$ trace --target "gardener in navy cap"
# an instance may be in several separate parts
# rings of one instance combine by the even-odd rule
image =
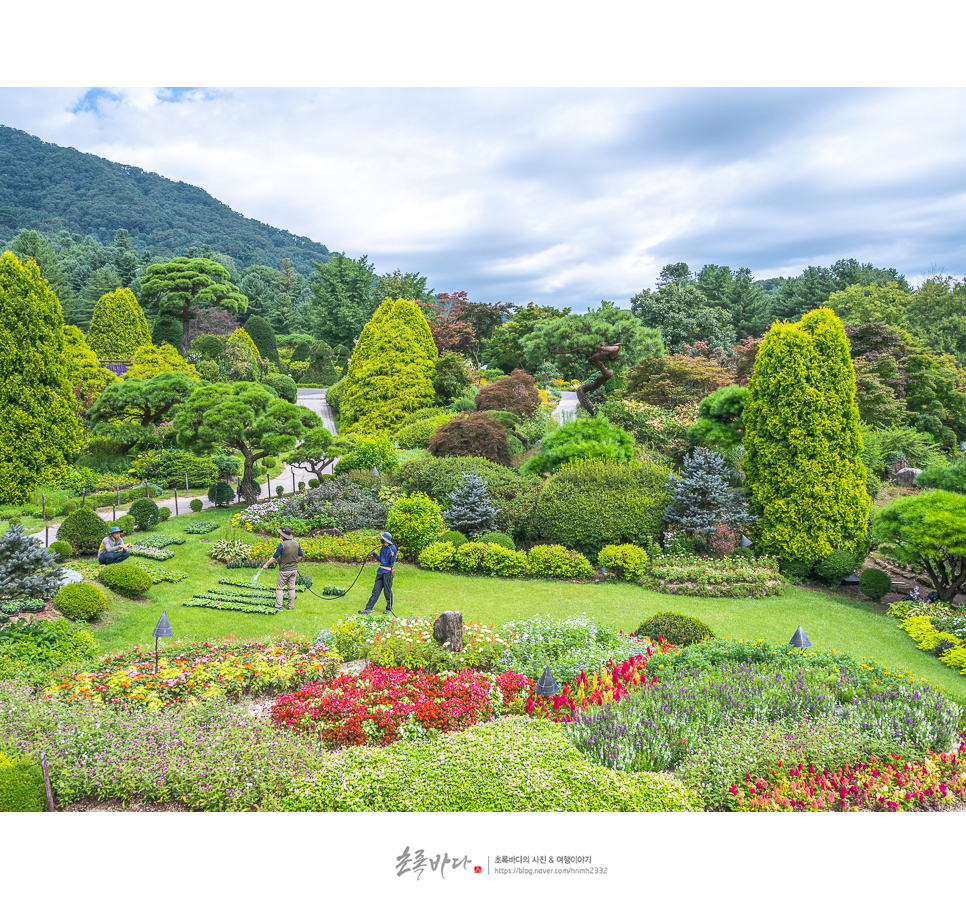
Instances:
[[[279,531],[281,540],[273,556],[261,567],[266,570],[277,559],[279,568],[276,584],[276,610],[283,610],[283,595],[287,587],[288,601],[288,606],[290,610],[294,609],[295,598],[296,594],[295,587],[298,575],[298,562],[303,558],[303,552],[301,546],[294,538],[292,529],[286,526]]]
[[[102,548],[99,552],[98,559],[99,563],[105,565],[124,561],[130,556],[129,547],[123,540],[119,526],[115,525],[110,529],[110,533],[102,541]]]
[[[380,535],[382,543],[378,556],[375,550],[371,551],[369,555],[377,559],[379,563],[373,591],[364,612],[371,613],[381,593],[385,594],[387,606],[386,613],[392,613],[392,584],[397,553],[397,549],[392,542],[392,534],[383,531]]]

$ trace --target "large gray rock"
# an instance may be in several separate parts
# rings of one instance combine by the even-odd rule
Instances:
[[[433,630],[433,636],[436,641],[453,652],[461,651],[463,643],[463,620],[462,613],[458,611],[445,611],[434,621]]]
[[[894,474],[893,481],[899,485],[910,486],[914,485],[916,478],[923,471],[920,469],[905,467]]]

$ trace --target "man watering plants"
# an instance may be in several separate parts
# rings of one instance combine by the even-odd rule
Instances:
[[[279,569],[276,582],[276,610],[283,610],[283,594],[287,587],[288,601],[288,609],[294,609],[296,591],[295,587],[298,574],[298,561],[303,558],[303,552],[301,546],[294,538],[291,528],[285,526],[279,531],[281,541],[272,557],[267,560],[262,569],[266,569],[277,560]]]
[[[386,613],[392,613],[392,585],[397,549],[392,542],[392,534],[383,531],[380,535],[382,545],[377,553],[374,549],[369,555],[377,559],[379,564],[375,580],[373,592],[366,606],[366,612],[371,612],[378,601],[380,594],[384,592],[387,605]]]

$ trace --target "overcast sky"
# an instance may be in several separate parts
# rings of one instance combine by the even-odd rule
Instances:
[[[606,298],[626,308],[630,296],[653,284],[663,264],[685,261],[695,270],[707,263],[750,268],[756,278],[789,275],[848,256],[903,271],[912,284],[935,271],[966,275],[966,95],[964,89],[708,88],[463,89],[433,88],[91,89],[0,88],[0,122],[50,141],[199,186],[244,215],[313,239],[354,258],[366,253],[378,273],[419,271],[437,292],[466,290],[473,300],[545,303],[582,310]]]

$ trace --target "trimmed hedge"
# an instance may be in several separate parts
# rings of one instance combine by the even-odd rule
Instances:
[[[70,543],[65,540],[57,540],[48,546],[49,552],[56,554],[59,560],[66,559],[73,555],[73,549],[70,544]]]
[[[625,580],[632,581],[642,576],[647,571],[648,558],[647,553],[639,547],[629,544],[604,546],[599,552],[597,561],[600,566],[610,569]]]
[[[418,561],[419,567],[434,571],[445,571],[453,568],[455,563],[456,547],[450,542],[439,541],[428,544],[419,554]]]
[[[147,498],[141,498],[134,502],[131,506],[128,513],[134,518],[138,528],[141,530],[148,530],[157,525],[161,519],[159,509],[156,503]]]
[[[151,577],[140,567],[132,563],[125,562],[105,566],[99,575],[100,580],[108,587],[117,593],[129,598],[136,599],[145,594],[151,587],[153,583]]]
[[[876,568],[866,568],[860,575],[859,586],[862,593],[871,600],[875,602],[880,602],[884,596],[892,590],[892,581],[888,574]]]
[[[671,645],[682,647],[715,637],[711,630],[697,618],[671,611],[663,611],[642,622],[635,632],[636,636],[646,637],[656,642],[661,636]]]
[[[594,574],[593,567],[587,558],[580,553],[558,545],[539,545],[531,548],[528,554],[528,567],[531,574],[538,577],[586,580],[591,579]]]
[[[61,588],[53,598],[54,607],[63,614],[66,618],[77,621],[89,621],[104,611],[107,607],[107,600],[103,594],[96,586],[81,582],[67,585]]]
[[[46,793],[42,770],[38,761],[28,757],[23,757],[0,753],[0,812],[41,812],[46,810]]]
[[[60,526],[57,539],[69,542],[76,552],[85,553],[96,553],[102,541],[109,531],[109,525],[89,508],[83,507],[71,513]]]
[[[482,534],[475,538],[475,542],[482,543],[488,543],[498,545],[513,551],[516,547],[512,539],[502,532],[488,532]]]

